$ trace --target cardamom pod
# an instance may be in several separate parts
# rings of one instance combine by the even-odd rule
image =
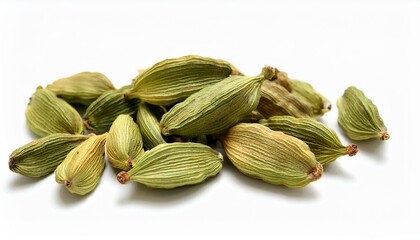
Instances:
[[[56,168],[65,158],[67,154],[81,143],[91,136],[79,135],[75,135],[64,133],[55,133],[30,142],[12,152],[9,158],[9,169],[14,172],[29,177],[43,177],[53,172]]]
[[[323,172],[322,165],[316,161],[314,154],[311,152],[307,144],[297,138],[290,136],[278,131],[273,131],[263,125],[259,124],[240,123],[229,129],[225,136],[222,139],[225,151],[228,157],[236,168],[247,176],[259,179],[271,184],[282,185],[292,188],[304,187],[311,182],[320,178]]]
[[[161,133],[160,123],[156,117],[152,112],[147,104],[143,102],[141,102],[138,109],[137,116],[137,122],[139,126],[142,138],[143,138],[144,144],[145,147],[150,150],[160,144],[165,143],[165,139],[163,137]]]
[[[273,116],[289,115],[296,117],[314,117],[311,104],[304,99],[288,91],[285,88],[274,82],[264,81],[261,88],[261,98],[259,103],[257,107],[258,112],[266,118]]]
[[[253,77],[239,76],[232,76],[203,89],[187,98],[185,101],[177,104],[164,114],[161,120],[162,131],[163,135],[178,135],[186,137],[192,137],[202,135],[219,134],[235,124],[254,110],[258,104],[260,97],[260,88],[265,79],[271,79],[274,73],[274,69],[270,67],[264,67],[261,74]]]
[[[109,90],[114,90],[115,88],[112,83],[104,74],[97,72],[83,72],[76,74],[69,77],[59,79],[48,85],[46,88],[52,91],[57,96],[65,100],[69,103],[83,104],[87,106],[99,97],[100,95]]]
[[[65,101],[55,96],[55,95],[52,91],[38,87],[36,91],[31,97],[25,113],[28,125],[32,132],[41,137],[43,137],[53,133],[62,133],[79,134],[83,133],[83,120],[77,111]]]
[[[221,170],[223,160],[222,155],[209,147],[198,143],[178,143],[163,143],[144,153],[137,164],[127,172],[123,171],[117,175],[117,180],[123,184],[131,180],[145,185],[152,188],[158,188],[167,189],[201,183],[209,177],[214,176]]]
[[[122,114],[126,114],[132,116],[136,113],[140,101],[137,99],[126,100],[123,95],[123,92],[129,87],[124,87],[120,89],[108,91],[102,94],[100,97],[90,104],[86,111],[84,118],[85,120],[84,122],[86,129],[97,134],[101,134],[107,132],[110,128],[112,124],[117,117]]]
[[[142,138],[138,125],[133,121],[132,117],[128,115],[123,114],[118,116],[111,126],[106,142],[106,152],[110,165],[114,168],[124,170],[129,170],[136,163],[143,152],[144,152]]]
[[[287,73],[285,72],[280,71],[277,69],[275,69],[275,73],[274,77],[269,81],[274,81],[278,84],[286,89],[287,91],[292,92],[292,83],[289,78]]]
[[[368,98],[365,95],[362,91],[353,86],[346,89],[342,97],[337,100],[337,105],[339,114],[338,119],[339,125],[343,128],[348,137],[354,140],[364,140],[374,138],[379,138],[382,140],[386,140],[390,138],[390,136],[384,123],[380,116],[376,105]]]
[[[322,95],[315,90],[312,86],[312,85],[306,82],[298,80],[290,79],[291,84],[292,88],[292,93],[293,93],[301,97],[311,104],[312,108],[312,112],[317,116],[321,116],[330,111],[331,109],[331,105],[329,101]]]
[[[129,99],[138,98],[148,103],[156,105],[171,105],[183,100],[192,94],[204,88],[220,81],[232,75],[236,75],[239,73],[234,66],[226,61],[193,55],[189,55],[178,58],[168,59],[159,62],[142,72],[136,79],[132,88],[125,92],[125,97]]]
[[[354,144],[347,146],[343,145],[335,132],[316,120],[311,118],[297,118],[289,116],[274,116],[266,120],[260,120],[260,123],[275,131],[280,131],[286,134],[297,138],[306,143],[314,154],[317,161],[324,165],[336,160],[338,157],[346,155],[353,156],[358,152],[358,147]]]
[[[104,157],[105,151],[105,142],[107,137],[107,133],[105,134],[91,137],[79,145],[71,151],[69,153],[62,163],[58,166],[55,172],[55,178],[57,183],[65,185],[70,192],[80,195],[84,195],[92,191],[96,187],[100,180],[100,177],[105,167],[105,161]]]

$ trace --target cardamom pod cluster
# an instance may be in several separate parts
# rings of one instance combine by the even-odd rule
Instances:
[[[261,124],[268,127],[273,130],[282,132],[286,134],[297,138],[306,143],[314,154],[317,161],[324,165],[336,160],[338,157],[346,155],[353,156],[359,151],[357,145],[353,144],[346,146],[343,145],[335,132],[327,127],[323,124],[311,118],[297,118],[289,116],[275,116],[265,120],[260,120]]]
[[[43,177],[55,171],[55,181],[65,186],[72,194],[85,195],[94,190],[99,183],[107,161],[111,167],[121,170],[117,175],[119,183],[137,182],[151,188],[168,189],[201,183],[221,172],[223,159],[219,151],[220,141],[227,157],[238,170],[248,176],[271,184],[294,188],[301,188],[322,177],[324,164],[328,164],[345,155],[354,156],[359,150],[355,144],[344,146],[336,132],[317,120],[332,108],[330,102],[307,82],[291,79],[286,72],[267,66],[257,75],[246,76],[227,61],[194,55],[180,57],[162,60],[148,68],[141,69],[136,77],[128,80],[129,85],[116,89],[113,84],[104,74],[97,72],[81,72],[74,75],[56,80],[44,88],[38,87],[26,108],[27,123],[32,132],[41,137],[13,151],[9,158],[9,170],[27,177]],[[351,86],[337,102],[339,114],[338,122],[350,139],[359,140],[374,138],[388,139],[389,135],[375,105],[357,88]],[[71,104],[83,104],[87,109],[78,108],[79,113]]]
[[[350,139],[357,140],[364,140],[374,138],[379,138],[382,140],[388,140],[390,136],[384,123],[380,116],[376,105],[368,98],[365,95],[362,91],[353,86],[347,88],[342,96],[337,101],[337,106],[339,111],[338,122]]]

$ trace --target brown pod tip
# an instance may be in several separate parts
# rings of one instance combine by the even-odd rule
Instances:
[[[92,126],[90,126],[89,121],[90,120],[85,119],[83,122],[83,124],[86,130],[87,130],[91,133],[93,130]]]
[[[380,136],[381,140],[388,140],[390,137],[389,133],[386,131],[382,131],[384,132],[381,132]]]
[[[13,171],[15,164],[16,163],[14,158],[10,158],[9,161],[8,165],[9,163],[9,169]]]
[[[165,127],[163,127],[161,131],[161,133],[165,136],[171,135],[170,134],[169,130]]]
[[[67,179],[64,181],[64,185],[67,187],[70,187],[72,185],[72,181]]]
[[[131,90],[125,90],[123,94],[125,100],[127,100],[131,99],[130,94],[131,96]]]
[[[130,178],[130,176],[127,172],[123,171],[117,174],[117,179],[121,184],[125,184],[125,183],[129,182]]]
[[[127,166],[131,168],[133,167],[133,163],[130,157],[127,159]]]
[[[352,144],[346,147],[346,151],[349,156],[353,156],[357,154],[359,150],[358,151],[358,146],[354,144]]]
[[[309,173],[309,179],[310,177],[311,181],[315,181],[319,179],[320,178],[321,178],[323,172],[323,168],[321,163],[317,162],[315,167],[312,171],[312,172]]]

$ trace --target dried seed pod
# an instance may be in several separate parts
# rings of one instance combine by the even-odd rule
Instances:
[[[354,144],[347,146],[343,145],[335,132],[316,120],[311,118],[297,118],[289,116],[274,116],[266,120],[261,120],[260,123],[275,131],[280,131],[286,134],[297,138],[306,143],[314,154],[317,161],[324,165],[336,160],[338,157],[346,155],[353,156],[358,152],[358,147]]]
[[[209,177],[214,176],[222,169],[222,155],[209,147],[198,143],[177,143],[167,143],[161,144],[152,149],[145,152],[140,159],[139,163],[127,172],[123,171],[118,174],[117,179],[120,183],[125,183],[131,180],[145,185],[152,188],[158,188],[167,189],[201,183]]]
[[[84,116],[86,129],[93,132],[97,134],[101,134],[107,132],[110,128],[112,124],[117,117],[122,114],[126,114],[131,116],[135,115],[139,105],[140,100],[136,99],[126,100],[123,95],[123,92],[129,87],[124,87],[118,90],[107,91],[103,94],[88,107]]]
[[[261,74],[253,77],[235,76],[227,78],[220,82],[205,88],[189,97],[184,101],[176,105],[167,112],[161,119],[162,131],[163,135],[178,135],[186,137],[193,137],[201,135],[219,134],[235,124],[254,110],[258,104],[260,97],[260,90],[262,82],[266,79],[271,79],[274,73],[274,69],[270,67],[265,67]]]
[[[97,136],[93,136],[88,139],[79,145],[70,152],[65,159],[57,168],[55,172],[56,183],[65,185],[70,192],[80,195],[84,195],[92,191],[96,187],[100,180],[100,177],[105,167],[105,161],[104,157],[105,151],[105,143],[107,134]]]
[[[79,104],[88,105],[98,98],[100,95],[109,90],[114,90],[115,88],[112,83],[104,74],[97,72],[83,72],[76,74],[69,77],[59,79],[48,85],[46,88],[52,91],[57,96],[65,100],[70,103],[75,103]]]
[[[159,62],[142,72],[136,79],[132,89],[126,91],[125,96],[129,99],[138,98],[148,103],[156,105],[170,105],[181,101],[189,96],[205,87],[212,85],[232,75],[236,75],[239,73],[233,65],[225,61],[221,60],[203,57],[195,55],[189,55],[178,58],[168,59]]]
[[[145,147],[150,150],[160,144],[165,143],[165,140],[162,135],[159,121],[151,111],[146,103],[142,102],[139,107],[137,114],[137,120],[144,143]]]
[[[29,177],[42,177],[52,173],[61,162],[65,159],[67,154],[81,143],[91,136],[79,135],[75,135],[63,133],[57,133],[55,134],[51,134],[42,138],[33,141],[13,151],[9,158],[9,169],[14,172]]]
[[[344,95],[338,99],[337,104],[339,112],[338,121],[339,125],[343,128],[348,137],[354,140],[364,140],[372,138],[379,138],[382,140],[386,140],[390,137],[386,127],[381,117],[375,104],[368,98],[365,95],[362,91],[353,86],[351,86],[345,90]]]
[[[131,169],[133,165],[135,165],[138,160],[143,152],[144,152],[143,147],[142,137],[138,126],[129,115],[122,114],[118,116],[111,126],[106,142],[106,152],[110,165],[114,168],[123,170],[127,170]]]
[[[62,99],[55,96],[54,93],[47,89],[43,89],[42,87],[38,87],[36,91],[31,97],[25,113],[28,125],[32,132],[41,137],[43,137],[55,133],[62,133],[79,134],[83,133],[83,120],[77,111],[70,105]]]
[[[253,124],[242,123],[236,125],[229,130],[222,140],[226,154],[236,168],[247,176],[260,179],[271,184],[282,185],[292,188],[304,187],[311,182],[320,178],[323,171],[322,165],[316,161],[314,154],[311,152],[307,144],[297,138],[290,136],[278,131],[272,131],[269,128],[257,123]]]
[[[264,81],[261,90],[261,98],[257,108],[258,112],[262,114],[266,118],[273,116],[289,115],[296,117],[313,117],[312,106],[304,99],[286,90],[285,88],[274,82]]]
[[[289,78],[287,73],[285,72],[279,71],[277,68],[276,71],[275,76],[270,80],[273,81],[274,81],[281,86],[284,87],[287,91],[292,92],[292,83]]]
[[[311,104],[313,113],[317,116],[321,116],[330,111],[331,109],[331,103],[322,95],[316,91],[315,90],[312,86],[312,85],[306,82],[298,80],[290,79],[292,89],[292,93],[293,93],[303,98],[309,103]]]

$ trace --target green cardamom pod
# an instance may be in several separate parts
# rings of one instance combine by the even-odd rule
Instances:
[[[239,76],[233,76],[225,79],[215,84],[205,88],[187,98],[185,101],[177,104],[168,111],[161,119],[162,133],[165,135],[179,135],[185,137],[193,137],[201,135],[219,134],[235,124],[254,110],[258,104],[260,97],[260,89],[263,82],[267,79],[271,79],[274,73],[274,69],[270,67],[265,67],[261,74],[253,77]]]
[[[117,117],[122,114],[126,114],[132,116],[136,114],[140,101],[137,99],[126,100],[123,95],[123,92],[129,87],[124,87],[120,89],[108,91],[104,93],[97,99],[89,105],[84,116],[86,129],[93,132],[97,134],[101,134],[107,132],[110,128],[112,124]]]
[[[159,62],[142,72],[136,79],[132,89],[126,91],[125,95],[127,99],[138,98],[148,103],[156,105],[171,105],[183,100],[192,94],[204,88],[220,81],[232,75],[236,75],[239,73],[234,66],[226,61],[193,55],[189,55],[178,58],[168,59]]]
[[[343,145],[335,132],[316,120],[311,118],[297,118],[289,116],[274,116],[266,120],[261,120],[260,123],[275,131],[280,131],[286,134],[297,138],[306,143],[314,154],[317,161],[324,165],[336,160],[338,157],[346,155],[353,156],[358,152],[358,147],[354,144],[347,146]]]
[[[106,142],[106,152],[110,165],[114,168],[122,170],[129,170],[136,163],[143,152],[143,146],[142,137],[138,125],[133,121],[132,117],[128,115],[123,114],[119,115],[113,123],[108,134]]]
[[[290,80],[292,87],[292,93],[293,93],[303,98],[309,103],[311,104],[313,113],[317,116],[321,116],[330,111],[331,109],[331,105],[329,101],[322,95],[315,90],[312,86],[312,85],[306,82],[298,80],[290,79]]]
[[[144,144],[145,147],[150,150],[158,145],[166,142],[161,133],[160,123],[156,117],[152,112],[147,104],[141,101],[137,114],[137,122],[139,126],[142,138],[143,138]]]
[[[112,83],[104,74],[97,72],[83,72],[76,74],[69,77],[59,79],[48,85],[46,88],[52,91],[57,96],[65,100],[69,103],[74,103],[79,104],[88,105],[98,98],[100,95],[109,90],[114,90],[115,88]]]
[[[105,153],[105,142],[108,134],[102,134],[104,135],[92,136],[71,151],[69,153],[62,163],[58,166],[55,172],[55,178],[57,183],[62,184],[71,192],[80,195],[84,195],[92,191],[96,187],[100,180],[100,178],[105,167],[105,161],[104,157]]]
[[[338,120],[339,125],[343,128],[348,137],[353,140],[364,140],[374,138],[379,138],[382,140],[386,140],[390,138],[390,136],[384,123],[380,116],[376,105],[368,98],[365,95],[362,91],[353,86],[346,89],[342,97],[337,100],[337,106],[339,115]]]
[[[117,176],[117,180],[121,183],[126,183],[131,180],[145,185],[152,188],[172,189],[172,188],[201,183],[209,177],[214,176],[221,170],[223,160],[222,155],[209,147],[202,144],[188,142],[190,143],[163,143],[150,150],[146,151],[135,166],[127,172],[120,172]]]
[[[290,92],[286,89],[278,84],[274,82],[268,81],[264,81],[261,90],[261,98],[257,108],[258,112],[266,118],[273,116],[277,116],[288,115],[296,117],[314,117],[311,104],[304,99]]]
[[[65,159],[67,154],[81,143],[91,136],[79,135],[75,135],[64,133],[57,133],[55,134],[51,134],[42,138],[32,141],[17,149],[12,152],[9,158],[9,169],[14,172],[29,177],[43,177],[53,172],[60,163]]]
[[[58,133],[83,134],[83,120],[77,111],[65,101],[55,96],[55,95],[52,91],[38,87],[36,91],[31,97],[25,113],[28,125],[32,132],[41,137],[43,137],[53,133]]]
[[[230,129],[222,139],[225,151],[228,157],[237,169],[246,175],[253,178],[260,179],[268,183],[276,185],[283,185],[292,188],[304,187],[311,182],[320,178],[323,172],[322,165],[316,161],[314,154],[311,152],[307,144],[297,138],[290,136],[278,131],[272,131],[269,128],[257,123],[254,124],[242,123],[236,125]]]

